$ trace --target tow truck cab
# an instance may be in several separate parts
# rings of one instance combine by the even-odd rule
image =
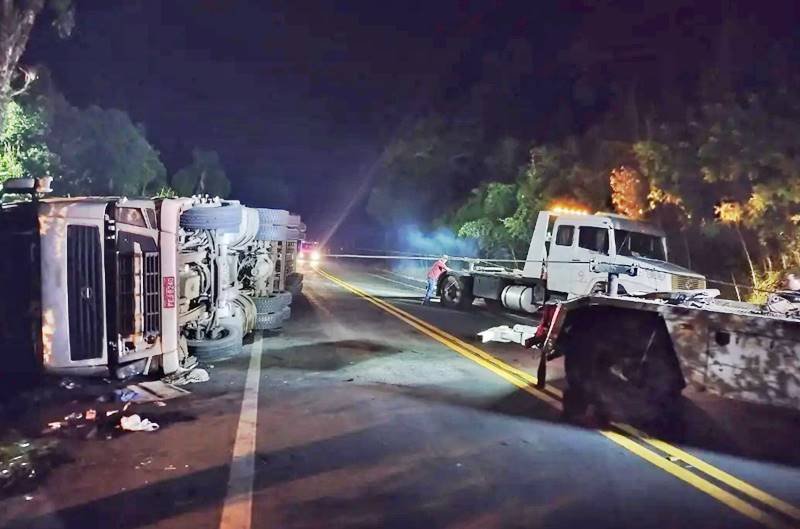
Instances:
[[[669,262],[666,235],[658,226],[614,214],[602,213],[591,215],[570,213],[564,214],[545,211],[539,213],[522,276],[529,278],[537,278],[546,282],[547,290],[573,297],[604,290],[607,274],[592,270],[590,262],[600,262],[638,266],[638,273],[634,276],[620,277],[620,288],[626,293],[640,293],[705,288],[705,278],[701,275]]]

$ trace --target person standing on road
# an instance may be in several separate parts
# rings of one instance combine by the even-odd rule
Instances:
[[[435,295],[438,280],[442,273],[450,270],[446,265],[448,259],[448,255],[444,255],[439,259],[437,260],[429,270],[427,276],[427,289],[421,305],[426,305],[430,303],[430,298]]]

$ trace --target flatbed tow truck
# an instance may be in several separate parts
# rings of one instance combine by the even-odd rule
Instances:
[[[542,319],[533,336],[523,340],[523,345],[536,348],[541,352],[538,383],[544,387],[548,361],[563,356],[567,385],[564,395],[564,414],[568,417],[581,417],[591,406],[601,418],[621,414],[645,420],[670,420],[679,414],[682,390],[687,386],[731,399],[800,410],[800,305],[774,293],[765,305],[717,299],[718,291],[701,289],[647,294],[642,296],[620,295],[610,288],[606,293],[583,296],[567,301],[549,303],[542,310]],[[615,283],[615,275],[633,273],[632,268],[599,264],[594,270],[609,272],[609,284]]]
[[[652,292],[705,288],[707,282],[703,276],[669,261],[666,233],[653,224],[610,213],[597,213],[592,215],[574,210],[555,210],[539,212],[523,268],[510,269],[496,264],[471,261],[468,270],[452,270],[440,277],[437,290],[443,305],[452,308],[466,309],[479,297],[489,304],[500,305],[515,311],[533,313],[548,300],[563,300],[607,290],[606,274],[587,265],[595,261],[637,267],[642,273],[620,277],[615,290],[622,294],[640,294]]]

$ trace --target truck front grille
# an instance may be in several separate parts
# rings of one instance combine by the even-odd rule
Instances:
[[[146,335],[151,334],[157,334],[160,330],[160,261],[158,252],[146,252],[144,255],[144,261],[145,265],[144,270],[143,284],[144,310],[144,332]]]
[[[102,268],[103,264],[99,229],[95,227],[71,225],[67,229],[67,286],[69,321],[70,356],[72,360],[84,360],[102,358],[103,354],[104,320],[103,306],[104,290]]]
[[[135,268],[133,255],[129,254],[117,254],[118,299],[119,317],[119,333],[123,336],[129,336],[136,331],[137,304],[139,299],[136,285],[138,272]],[[144,269],[141,273],[141,293],[142,331],[144,335],[157,334],[160,330],[160,262],[158,252],[145,252],[143,255]]]
[[[706,289],[706,280],[703,278],[699,278],[692,276],[676,275],[672,275],[672,290],[681,290]]]

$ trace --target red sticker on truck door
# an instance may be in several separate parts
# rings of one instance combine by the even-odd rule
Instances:
[[[165,308],[175,308],[175,276],[165,276],[163,279],[163,304]]]

